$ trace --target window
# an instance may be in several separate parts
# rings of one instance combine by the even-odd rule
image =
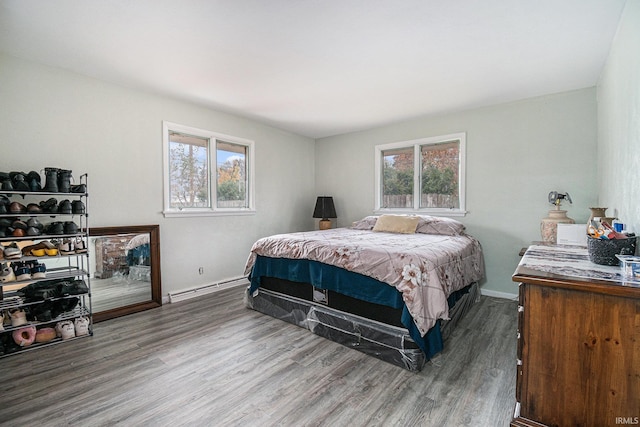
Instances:
[[[461,216],[465,214],[465,155],[466,133],[454,134],[388,144],[378,145],[375,150],[376,198],[376,211],[381,212],[394,211]]]
[[[164,216],[197,216],[250,213],[255,212],[253,190],[253,169],[254,145],[253,141],[180,125],[163,121],[164,163],[165,167],[164,204]]]

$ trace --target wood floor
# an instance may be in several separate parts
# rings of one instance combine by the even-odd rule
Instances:
[[[460,323],[440,354],[419,373],[412,373],[317,336],[303,329],[245,308],[242,302],[243,287],[236,287],[195,299],[96,324],[93,336],[0,359],[0,424],[10,426],[104,426],[116,424],[126,426],[457,426],[508,426],[514,404],[516,325],[516,302],[484,297]]]

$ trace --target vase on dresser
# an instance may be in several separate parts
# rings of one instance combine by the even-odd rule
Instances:
[[[555,209],[548,212],[548,216],[542,219],[541,224],[541,235],[544,242],[556,243],[557,237],[557,224],[574,224],[575,220],[567,216],[567,211],[565,210]]]
[[[594,218],[598,218],[602,223],[602,221],[607,222],[610,226],[616,218],[617,217],[607,217],[606,214],[606,210],[609,208],[603,207],[590,207],[591,214],[587,223],[587,226],[589,226]]]

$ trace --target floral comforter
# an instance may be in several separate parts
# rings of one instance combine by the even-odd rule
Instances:
[[[422,336],[435,325],[437,319],[448,319],[447,297],[452,293],[484,277],[484,263],[480,244],[474,237],[464,234],[454,236],[425,234],[398,234],[346,228],[276,235],[260,239],[253,245],[244,273],[249,275],[258,255],[274,258],[307,259],[346,269],[375,279],[395,287],[401,292],[406,306]]]

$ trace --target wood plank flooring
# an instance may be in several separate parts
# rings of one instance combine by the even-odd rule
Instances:
[[[317,336],[306,330],[245,308],[242,301],[244,287],[236,287],[190,300],[96,324],[94,336],[27,352],[0,360],[0,424],[10,426],[184,426],[492,426],[507,426],[511,418],[515,399],[516,302],[484,297],[459,324],[445,345],[445,350],[437,356],[419,373],[413,373]]]

